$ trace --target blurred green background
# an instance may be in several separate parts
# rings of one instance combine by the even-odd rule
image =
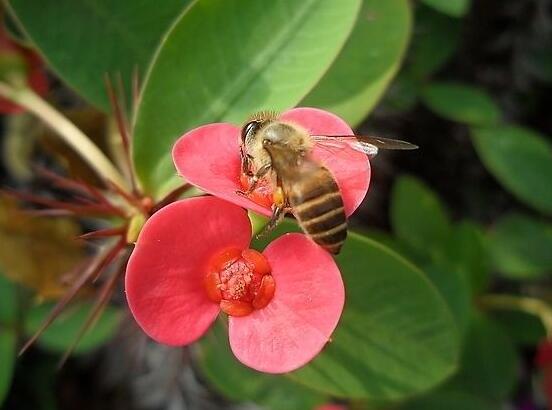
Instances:
[[[552,218],[552,0],[271,0],[131,0],[10,0],[2,3],[3,27],[0,38],[1,183],[0,208],[0,402],[3,409],[314,409],[333,404],[343,409],[450,410],[547,409],[552,407],[552,360],[545,357],[552,332]],[[189,193],[176,176],[170,154],[172,144],[184,132],[202,124],[225,121],[241,124],[251,113],[262,109],[285,110],[295,106],[315,106],[341,115],[358,133],[403,139],[421,146],[411,153],[381,152],[372,162],[372,181],[366,200],[351,219],[352,233],[337,260],[346,283],[347,305],[332,341],[311,364],[282,377],[258,373],[241,365],[230,353],[223,319],[197,345],[178,349],[157,345],[142,333],[127,310],[121,281],[133,240],[147,217],[161,207]],[[16,353],[54,315],[55,319],[21,357]],[[117,205],[125,201],[132,212],[120,214],[109,208],[106,198]],[[285,221],[273,235],[298,229],[292,221]],[[105,264],[90,272],[88,261],[103,256]],[[105,176],[121,182],[119,189],[105,183]],[[91,231],[101,232],[93,237],[77,238]],[[254,244],[262,250],[268,237]],[[58,368],[65,352],[68,359]]]

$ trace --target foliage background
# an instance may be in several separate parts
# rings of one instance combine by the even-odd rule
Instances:
[[[373,178],[367,199],[351,221],[355,231],[338,259],[348,290],[347,308],[332,343],[313,363],[287,376],[260,375],[238,364],[229,351],[222,321],[202,342],[188,349],[171,349],[149,342],[128,316],[120,289],[93,329],[88,332],[62,370],[56,371],[57,360],[73,341],[92,306],[95,287],[87,287],[26,354],[16,359],[16,351],[37,329],[66,287],[63,276],[83,253],[94,251],[94,246],[75,245],[73,237],[97,223],[72,219],[38,222],[7,199],[1,204],[0,299],[0,399],[6,409],[246,408],[309,409],[332,401],[356,409],[547,409],[546,369],[535,364],[536,347],[552,332],[549,279],[552,268],[552,121],[549,114],[552,74],[552,3],[548,1],[388,0],[224,1],[149,1],[68,0],[43,2],[39,11],[31,0],[5,2],[7,30],[20,41],[33,45],[42,56],[52,84],[47,100],[75,123],[117,163],[119,159],[111,137],[116,132],[103,74],[122,79],[120,92],[132,101],[132,78],[138,73],[142,86],[139,104],[131,113],[134,165],[146,193],[157,200],[178,184],[170,159],[171,143],[186,130],[204,123],[222,121],[242,122],[253,110],[284,109],[297,105],[317,106],[340,114],[361,133],[401,138],[421,146],[413,153],[381,153],[373,162]],[[37,122],[30,107],[25,114],[3,117],[2,186],[62,196],[30,172],[32,162],[93,181],[95,173]],[[297,229],[290,221],[280,231]]]

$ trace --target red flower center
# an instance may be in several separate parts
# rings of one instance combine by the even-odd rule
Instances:
[[[207,274],[204,281],[205,289],[209,298],[214,302],[219,303],[222,311],[232,316],[245,316],[257,309],[262,309],[272,300],[275,290],[275,284],[268,261],[262,254],[252,249],[241,250],[236,248],[230,248],[216,255],[210,261]]]
[[[271,207],[274,201],[273,194],[273,190],[271,184],[269,180],[264,178],[259,180],[256,187],[247,197],[259,205],[267,207]],[[244,192],[246,192],[250,189],[251,183],[250,177],[241,172],[240,177],[240,184]]]

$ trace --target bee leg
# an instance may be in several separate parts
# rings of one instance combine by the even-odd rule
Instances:
[[[265,236],[275,229],[279,223],[283,220],[288,209],[282,205],[278,205],[274,204],[272,208],[273,213],[269,221],[262,231],[256,235],[257,239]]]
[[[271,164],[270,163],[263,166],[255,173],[251,179],[251,183],[247,191],[236,190],[237,195],[247,196],[252,193],[255,189],[260,179],[264,177],[271,168]]]
[[[240,154],[242,169],[242,173],[248,176],[253,176],[253,174],[250,169],[250,155],[246,154],[244,149],[242,145],[240,148]]]
[[[272,215],[268,223],[264,228],[257,236],[258,238],[267,234],[277,227],[278,224],[284,219],[285,215],[290,209],[286,206],[286,198],[282,186],[277,186],[273,193]]]

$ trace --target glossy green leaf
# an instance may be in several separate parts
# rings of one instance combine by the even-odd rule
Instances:
[[[330,0],[277,0],[266,2],[251,0],[199,0],[178,21],[165,38],[146,79],[135,124],[134,156],[138,174],[147,192],[159,195],[165,184],[171,184],[176,175],[171,158],[171,147],[179,136],[197,126],[218,121],[242,123],[254,112],[265,109],[284,110],[297,104],[312,88],[332,63],[352,30],[360,5],[360,0],[346,0],[337,2]]]
[[[361,231],[357,230],[358,233],[383,245],[394,251],[415,264],[419,266],[426,264],[430,261],[425,253],[415,249],[407,243],[396,238],[386,232],[375,229],[362,229]]]
[[[470,6],[471,0],[422,0],[425,4],[429,6],[442,13],[455,17],[461,17],[467,13]]]
[[[552,273],[552,225],[544,221],[520,214],[509,214],[500,219],[492,229],[489,240],[494,266],[501,273],[511,278],[523,279],[539,277],[547,273]]]
[[[15,285],[4,276],[0,272],[0,325],[10,325],[14,323],[16,319],[17,309],[17,289]]]
[[[401,241],[384,232],[376,230],[363,230],[362,234],[366,237],[386,246],[417,265],[423,267],[423,271],[426,276],[441,294],[457,324],[459,330],[462,335],[465,331],[469,320],[471,310],[470,283],[465,274],[451,263],[436,262],[431,260],[428,255],[423,252],[414,249],[403,241]],[[443,256],[439,251],[438,255]]]
[[[414,77],[421,80],[440,69],[450,58],[454,53],[458,45],[460,37],[460,24],[458,20],[443,14],[435,11],[431,8],[421,5],[415,9],[415,29],[413,35],[412,42],[404,70]]]
[[[16,335],[13,330],[6,328],[0,327],[0,402],[0,407],[8,393],[11,385],[16,355]]]
[[[497,310],[492,312],[492,318],[510,337],[514,342],[522,346],[529,347],[533,347],[546,338],[546,331],[540,317],[522,311],[514,310]]]
[[[411,176],[400,176],[392,189],[391,208],[391,224],[397,237],[419,250],[425,250],[429,253],[434,252],[448,235],[450,230],[449,220],[443,205],[437,195],[432,191],[421,181]]]
[[[465,333],[470,319],[471,307],[470,288],[466,277],[459,272],[453,269],[448,269],[434,265],[431,265],[424,268],[424,271],[428,278],[439,291],[447,304],[455,320],[461,335]]]
[[[109,105],[105,87],[104,75],[121,76],[129,91],[133,71],[137,70],[142,77],[150,60],[163,34],[191,0],[165,0],[162,5],[150,0],[121,1],[99,0],[61,0],[41,2],[38,10],[35,0],[10,0],[9,4],[26,32],[39,49],[55,72],[85,98],[97,106],[107,110]]]
[[[499,325],[480,314],[475,314],[472,319],[463,351],[460,370],[451,383],[455,387],[460,387],[476,395],[499,401],[509,396],[515,385],[518,375],[518,358],[512,341]]]
[[[422,99],[429,108],[442,117],[455,121],[465,123],[471,125],[493,125],[500,121],[501,115],[500,110],[490,97],[481,89],[473,86],[456,83],[443,83],[432,83],[423,90],[422,95]]]
[[[443,244],[443,252],[437,256],[436,263],[441,266],[445,266],[460,273],[469,282],[473,294],[479,293],[486,289],[489,282],[491,266],[487,241],[480,227],[473,223],[468,221],[464,221],[454,226],[449,236]]]
[[[376,402],[398,400],[426,390],[441,382],[455,370],[459,354],[459,336],[454,319],[439,293],[421,271],[391,250],[356,233],[351,232],[337,260],[345,282],[346,292],[346,304],[344,312],[330,344],[309,364],[289,376],[307,386],[337,397],[364,398]],[[300,230],[292,221],[285,221],[270,236],[253,242],[256,249],[262,249],[273,238],[287,232]]]
[[[400,407],[400,410],[497,410],[496,405],[485,400],[475,395],[466,392],[446,391],[437,391],[411,401]]]
[[[92,306],[90,303],[80,303],[80,304],[69,307],[47,328],[38,340],[39,345],[51,351],[64,353],[71,346],[86,320]],[[74,353],[86,353],[108,341],[117,331],[123,315],[122,311],[114,307],[108,306],[94,326],[88,330],[75,349]],[[27,315],[24,326],[26,335],[31,336],[35,333],[51,310],[53,306],[52,304],[42,304],[30,309]]]
[[[471,133],[476,150],[487,168],[503,186],[514,194],[517,198],[540,211],[552,214],[552,191],[551,187],[552,175],[552,144],[544,137],[533,131],[521,127],[509,126],[498,126],[500,127],[478,128],[472,129]]]
[[[361,122],[377,102],[397,70],[399,66],[408,41],[411,27],[411,15],[410,6],[407,0],[364,0],[352,33],[336,61],[318,84],[301,103],[301,105],[323,108],[339,115],[353,126]]]
[[[276,376],[258,372],[242,365],[233,355],[229,346],[225,318],[223,326],[221,319],[200,342],[199,365],[208,382],[220,393],[230,400],[238,402],[251,401],[261,405],[268,409],[277,410],[281,409],[300,410],[313,408],[324,401],[324,397],[294,382],[283,376]]]

